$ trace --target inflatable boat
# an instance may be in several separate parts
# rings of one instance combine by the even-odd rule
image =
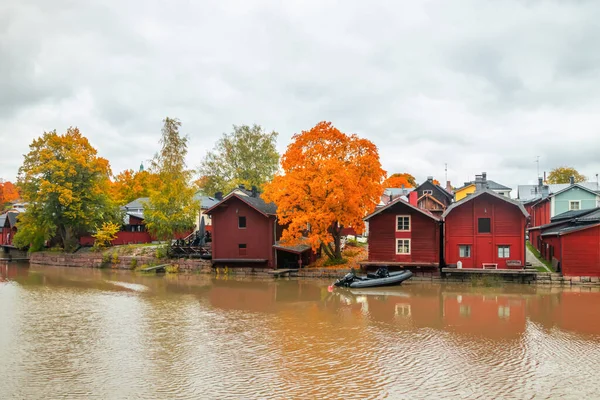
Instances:
[[[370,273],[362,277],[358,276],[353,273],[348,273],[343,277],[334,282],[333,286],[355,288],[364,288],[399,285],[404,281],[411,278],[413,275],[411,271],[407,270],[389,273],[386,267],[383,267],[378,269],[375,273]]]

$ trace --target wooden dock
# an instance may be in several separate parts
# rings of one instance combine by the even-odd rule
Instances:
[[[153,266],[141,269],[140,271],[143,272],[166,272],[166,267],[170,264],[163,264],[161,265]]]
[[[470,274],[493,275],[536,275],[538,270],[524,269],[494,269],[472,268],[442,268],[442,273],[463,274]]]
[[[298,270],[299,269],[275,269],[277,270],[268,271],[266,272],[276,277],[291,276],[292,273],[297,274]]]

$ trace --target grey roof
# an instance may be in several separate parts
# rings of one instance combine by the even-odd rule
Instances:
[[[535,184],[529,185],[518,185],[518,198],[521,200],[530,200],[539,195],[538,191],[536,191],[539,185]],[[572,186],[568,183],[563,184],[548,184],[549,194],[555,194],[564,190]],[[575,184],[577,185],[594,192],[599,192],[600,188],[597,182],[583,182]]]
[[[263,213],[267,215],[277,215],[277,206],[273,203],[267,203],[260,197],[260,193],[258,193],[258,197],[253,197],[252,192],[244,189],[237,188],[231,192],[221,201],[214,204],[209,210],[211,210],[219,204],[228,201],[230,198],[235,197],[243,201],[252,207]]]
[[[499,194],[495,192],[491,189],[485,189],[467,196],[459,201],[451,204],[442,215],[444,219],[454,208],[455,208],[480,196],[485,194],[496,198],[514,205],[518,207],[525,217],[529,217],[529,215],[525,209],[521,202],[511,199],[505,196]]]
[[[547,236],[562,235],[589,228],[599,226],[600,224],[596,223],[590,223],[586,224],[581,224],[573,225],[561,228],[560,227],[548,230],[542,232],[541,236]]]
[[[487,185],[487,189],[495,191],[496,190],[507,190],[512,191],[512,188],[503,185],[496,182],[492,180],[486,180],[485,183]],[[457,190],[461,189],[467,186],[474,185],[479,182],[473,181],[469,182],[465,182],[465,184],[459,188]]]
[[[4,226],[6,219],[6,214],[2,214],[1,216],[0,214],[0,228],[4,227]]]
[[[132,201],[124,206],[127,209],[143,209],[145,205],[141,203],[145,203],[149,202],[149,198],[147,197],[143,197]]]
[[[600,221],[600,207],[591,210],[593,211],[582,216],[575,218],[579,222],[591,222]]]
[[[439,220],[439,217],[431,213],[427,210],[424,210],[411,204],[405,200],[399,197],[394,200],[383,206],[379,207],[372,213],[364,218],[362,219],[365,221],[369,220],[372,217],[399,203],[409,207],[435,220]]]
[[[410,192],[411,192],[416,189],[412,188],[385,188],[384,193],[384,195],[403,196],[408,196]]]
[[[194,196],[193,200],[199,201],[201,209],[208,209],[212,207],[218,203],[220,201],[215,198],[210,196],[208,196],[204,195],[199,192],[197,192]]]
[[[595,212],[596,208],[593,209],[575,210],[573,210],[567,211],[563,213],[557,215],[551,218],[551,222],[555,222],[563,220],[573,219],[574,218],[578,218],[590,213]]]
[[[551,192],[553,193],[549,196],[555,196],[561,193],[574,188],[578,188],[597,195],[600,194],[600,193],[598,193],[597,185],[595,190],[579,183],[576,183],[572,185],[568,185],[562,189]]]
[[[16,226],[17,218],[17,217],[19,213],[20,212],[10,211],[6,213],[7,218],[9,222],[9,225],[12,227]]]
[[[273,246],[274,248],[295,253],[301,253],[311,249],[311,246],[307,244],[300,243],[292,246],[283,244],[279,241],[278,242],[277,240]]]

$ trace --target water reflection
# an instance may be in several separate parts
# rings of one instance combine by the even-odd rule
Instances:
[[[558,397],[581,396],[593,397],[600,387],[590,374],[600,366],[600,291],[588,288],[561,289],[529,286],[478,288],[462,285],[416,283],[385,289],[327,291],[327,281],[254,279],[200,275],[140,275],[124,271],[31,267],[6,264],[0,266],[0,398],[80,397],[93,398],[383,398]]]

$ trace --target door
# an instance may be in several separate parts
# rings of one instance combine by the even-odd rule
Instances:
[[[475,259],[475,263],[474,268],[482,268],[482,264],[495,263],[494,251],[492,243],[492,239],[491,235],[489,236],[477,237],[476,240]]]

